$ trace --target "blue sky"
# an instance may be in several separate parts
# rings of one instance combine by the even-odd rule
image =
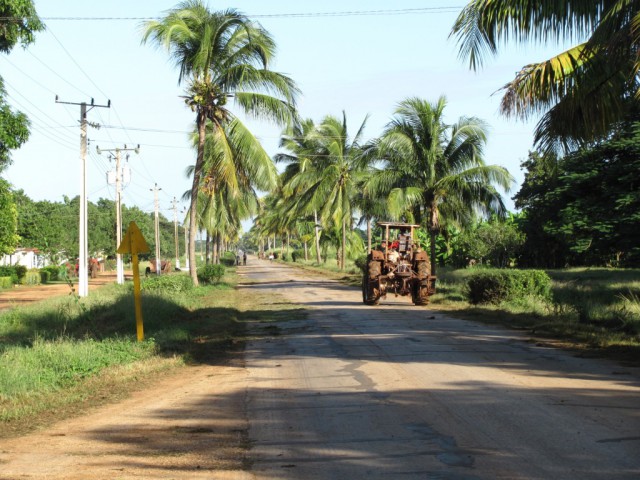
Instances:
[[[123,202],[153,212],[153,185],[160,186],[160,209],[167,218],[173,219],[171,203],[175,196],[179,200],[190,184],[184,170],[194,162],[195,154],[189,145],[188,132],[193,128],[193,116],[180,99],[182,88],[177,84],[178,74],[165,52],[140,42],[142,18],[158,17],[178,2],[162,0],[132,0],[46,2],[35,0],[36,9],[48,27],[26,51],[18,47],[8,56],[0,57],[0,69],[11,104],[28,115],[33,122],[31,140],[13,155],[14,164],[2,174],[17,188],[22,189],[33,199],[60,201],[64,195],[74,197],[80,192],[79,107],[54,103],[57,94],[61,101],[111,103],[111,109],[95,108],[88,113],[88,121],[102,124],[100,129],[89,128],[88,200],[114,199],[114,189],[106,182],[106,172],[114,167],[105,154],[97,155],[96,146],[105,149],[141,144],[140,155],[131,154],[128,162],[133,176],[123,193]],[[455,42],[447,37],[460,9],[466,4],[466,0],[397,0],[393,2],[374,0],[307,2],[281,0],[209,1],[212,9],[235,8],[259,20],[273,35],[279,48],[275,69],[292,76],[303,92],[298,105],[302,116],[319,122],[326,114],[339,115],[345,110],[352,133],[369,114],[365,137],[379,136],[398,102],[414,95],[434,102],[441,94],[447,96],[446,120],[453,123],[461,116],[479,116],[491,126],[486,153],[487,162],[508,168],[518,182],[506,197],[509,208],[514,208],[510,198],[518,189],[523,176],[519,166],[531,147],[535,121],[523,123],[501,117],[497,111],[501,95],[493,93],[510,80],[523,65],[549,57],[563,47],[533,45],[506,48],[480,72],[472,73],[458,57]],[[269,153],[276,154],[279,129],[263,123],[249,122]],[[289,16],[298,13],[349,12],[361,14]],[[395,9],[395,14],[362,14],[366,12]],[[402,9],[432,9],[404,14]]]

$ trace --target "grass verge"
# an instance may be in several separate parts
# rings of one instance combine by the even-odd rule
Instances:
[[[247,305],[241,291],[237,291],[235,273],[230,268],[222,283],[183,291],[176,290],[181,282],[170,281],[170,291],[155,287],[142,293],[145,341],[136,342],[134,305],[131,285],[108,285],[81,299],[73,296],[60,297],[0,313],[0,437],[19,435],[80,413],[90,408],[119,399],[134,390],[143,388],[159,376],[169,374],[194,363],[225,364],[232,354],[240,350],[248,335],[271,335],[276,333],[272,322],[290,318],[291,307],[274,297],[265,299],[252,295],[252,303]]]

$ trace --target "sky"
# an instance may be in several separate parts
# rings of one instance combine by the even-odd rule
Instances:
[[[110,108],[95,107],[88,112],[88,121],[101,126],[88,128],[87,189],[89,201],[115,198],[114,186],[107,183],[107,173],[115,164],[106,150],[140,145],[140,151],[122,160],[131,170],[131,179],[123,191],[123,203],[151,213],[154,209],[154,185],[159,188],[160,213],[172,221],[175,197],[180,221],[187,204],[181,197],[191,186],[185,170],[195,162],[195,151],[190,147],[189,132],[193,130],[195,117],[180,97],[184,87],[178,84],[178,71],[165,50],[141,42],[144,19],[158,18],[179,3],[175,0],[111,0],[107,2],[80,0],[51,1],[35,0],[35,8],[47,27],[26,50],[18,46],[8,55],[0,55],[0,69],[11,106],[27,114],[32,123],[30,140],[12,155],[13,163],[2,175],[17,189],[22,189],[33,200],[62,201],[64,196],[72,198],[80,193],[81,177],[79,106],[55,102],[56,94],[60,102],[110,104]],[[434,102],[442,95],[446,96],[445,121],[453,123],[463,116],[477,116],[489,124],[489,138],[485,154],[487,164],[506,166],[517,182],[504,197],[509,209],[514,210],[512,198],[524,178],[519,166],[531,149],[535,120],[525,123],[503,117],[498,113],[500,90],[526,64],[547,58],[564,48],[557,45],[506,46],[478,72],[471,71],[459,57],[455,40],[448,35],[466,0],[358,0],[311,2],[284,0],[242,0],[231,2],[209,0],[211,10],[236,9],[259,21],[273,36],[279,49],[273,69],[293,77],[302,92],[298,105],[301,116],[319,122],[327,115],[341,116],[345,111],[350,132],[354,134],[368,115],[364,138],[379,137],[399,102],[413,96]],[[249,120],[250,127],[271,155],[278,152],[279,127]]]

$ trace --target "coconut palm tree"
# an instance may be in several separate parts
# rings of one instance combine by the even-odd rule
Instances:
[[[445,222],[464,222],[472,212],[504,214],[506,210],[503,201],[494,184],[507,190],[513,182],[512,176],[502,167],[484,164],[483,149],[486,142],[486,124],[477,118],[461,118],[456,124],[446,125],[443,120],[446,99],[442,96],[433,104],[418,98],[410,98],[401,102],[395,111],[394,117],[385,129],[382,136],[376,141],[379,158],[383,159],[383,167],[372,174],[367,187],[373,192],[386,196],[390,212],[398,218],[410,216],[417,223],[426,225],[430,238],[432,264],[435,272],[436,239]]]
[[[266,30],[241,13],[233,9],[217,12],[209,10],[202,0],[187,0],[167,12],[161,20],[144,23],[143,43],[151,42],[166,49],[179,68],[179,83],[186,82],[185,102],[196,114],[196,127],[198,134],[197,154],[191,191],[189,253],[195,259],[195,246],[198,191],[205,175],[218,176],[218,171],[204,172],[206,127],[210,124],[218,141],[225,133],[224,126],[233,121],[238,125],[242,124],[231,111],[228,103],[231,98],[239,109],[252,116],[269,119],[281,124],[291,122],[295,115],[294,105],[297,89],[293,81],[285,75],[268,70],[275,51],[275,42]],[[256,149],[257,139],[245,128],[237,128],[238,137],[222,142],[225,146],[234,141],[239,149],[248,152]],[[190,272],[194,285],[198,284],[195,262],[190,263]]]
[[[542,0],[534,2],[526,0],[473,0],[462,10],[450,34],[457,37],[461,57],[468,60],[472,70],[481,67],[487,55],[496,54],[500,43],[530,41],[556,42],[566,38],[579,42],[574,46],[545,61],[524,66],[512,81],[505,85],[501,108],[503,114],[523,119],[539,113],[543,114],[536,128],[535,141],[540,148],[549,151],[562,149],[566,150],[606,135],[616,123],[625,117],[631,104],[635,103],[640,95],[638,73],[640,69],[640,2],[624,0],[574,0],[556,1]]]
[[[304,173],[306,179],[312,181],[315,176],[309,173],[318,170],[320,164],[326,153],[319,142],[314,122],[310,119],[306,119],[282,131],[279,147],[284,148],[287,152],[280,152],[273,158],[278,163],[286,163],[285,168],[281,176],[281,182],[283,186],[282,194],[290,209],[295,210],[300,207],[298,200],[301,194],[307,191],[309,186],[298,180],[300,175]],[[320,235],[320,227],[317,209],[313,209],[313,214],[316,260],[317,264],[321,264]],[[299,216],[306,217],[306,213],[298,212]]]
[[[289,184],[292,189],[300,192],[296,199],[297,208],[306,213],[318,212],[321,223],[327,228],[333,226],[342,232],[340,265],[343,270],[345,266],[347,243],[347,229],[351,227],[355,210],[354,197],[363,172],[362,139],[367,118],[363,122],[352,140],[348,134],[346,114],[343,112],[342,120],[333,116],[327,116],[308,136],[318,147],[314,154],[313,168],[303,169],[291,179]]]

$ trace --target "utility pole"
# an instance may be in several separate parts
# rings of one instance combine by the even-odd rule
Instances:
[[[110,108],[110,99],[106,105],[95,105],[93,97],[87,110],[87,102],[65,102],[59,101],[57,94],[54,102],[63,104],[76,105],[80,105],[80,125],[81,129],[80,136],[81,181],[80,194],[79,217],[79,230],[78,293],[79,297],[84,297],[88,296],[88,237],[87,204],[86,169],[87,137],[87,120],[86,116],[88,111],[95,107],[106,108]],[[98,127],[97,123],[90,126]]]
[[[154,199],[155,221],[155,244],[156,266],[156,270],[157,276],[161,274],[160,248],[160,243],[159,220],[159,205],[158,192],[163,189],[157,187],[157,182],[153,189],[149,189],[154,192]]]
[[[122,176],[121,163],[121,157],[120,153],[123,151],[134,151],[137,155],[139,152],[139,145],[135,148],[127,148],[126,143],[123,148],[107,149],[100,149],[97,145],[96,150],[99,155],[103,152],[115,152],[116,166],[116,176],[115,180],[116,190],[116,251],[119,247],[122,240],[122,229],[121,206]],[[124,269],[122,260],[122,256],[120,253],[116,253],[116,262],[117,284],[124,284]]]
[[[178,236],[178,232],[177,201],[175,197],[173,199],[174,223],[174,228],[175,250],[175,262],[176,260],[175,266],[178,270],[180,267],[180,258],[179,251]]]
[[[185,208],[181,213],[185,214],[185,219],[183,223],[184,234],[185,254],[185,269],[189,271],[189,259],[188,238],[188,233],[186,217],[187,209]]]

